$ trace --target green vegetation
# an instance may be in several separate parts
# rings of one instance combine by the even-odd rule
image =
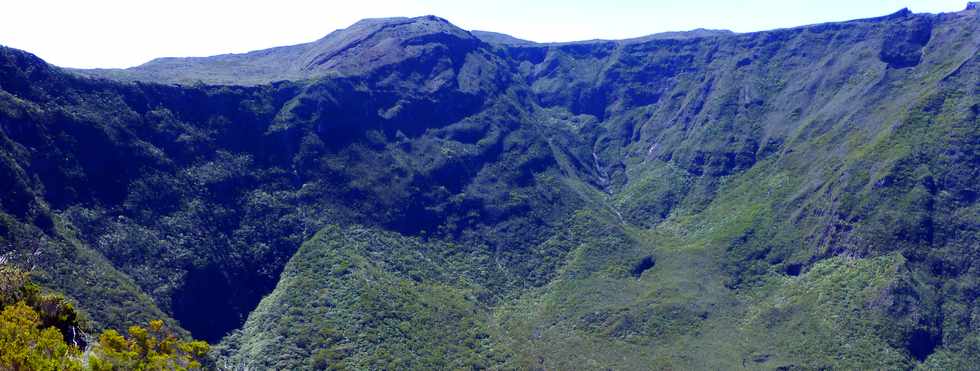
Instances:
[[[488,43],[437,18],[367,20],[311,44],[235,56],[161,60],[133,70],[76,72],[143,83],[88,79],[53,67],[24,52],[0,48],[0,262],[31,269],[36,286],[15,275],[2,297],[11,364],[53,368],[146,369],[208,368],[253,369],[971,369],[980,353],[979,321],[980,139],[976,9],[941,15],[897,13],[887,17],[746,34],[702,31],[621,41],[538,44],[491,35]],[[160,85],[204,79],[241,85]],[[182,341],[190,334],[216,344],[208,361],[206,343]],[[79,326],[100,337],[76,340]]]
[[[0,314],[0,360],[0,364],[4,369],[57,370],[80,370],[81,366],[78,356],[78,350],[66,344],[60,332],[54,327],[46,327],[42,329],[42,325],[39,314],[21,301],[14,304],[5,306]]]
[[[320,231],[302,246],[287,266],[277,288],[259,304],[241,331],[232,336],[231,349],[218,350],[232,355],[224,366],[231,368],[292,369],[356,369],[375,368],[398,369],[440,369],[485,368],[499,364],[507,355],[493,350],[488,327],[489,312],[479,304],[480,295],[486,295],[470,279],[471,272],[460,271],[459,247],[442,243],[429,243],[387,232],[356,227],[344,230],[331,225]]]
[[[163,320],[151,320],[148,327],[130,326],[128,339],[112,329],[103,331],[94,345],[86,349],[85,329],[89,326],[67,298],[57,293],[41,293],[41,288],[31,281],[28,273],[8,265],[1,265],[0,270],[0,355],[0,368],[15,370],[179,370],[201,369],[209,351],[209,345],[201,341],[182,341],[165,329]]]
[[[129,338],[124,337],[114,330],[106,330],[99,337],[99,341],[89,359],[93,370],[181,370],[202,369],[201,360],[205,359],[210,348],[208,344],[202,341],[183,342],[165,330],[163,321],[155,320],[149,322],[148,327],[132,326],[128,329]]]

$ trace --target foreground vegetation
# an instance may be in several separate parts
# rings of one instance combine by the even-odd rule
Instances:
[[[367,21],[311,44],[263,51],[253,65],[291,60],[286,82],[278,71],[227,68],[228,57],[165,61],[168,67],[134,74],[164,82],[210,76],[247,85],[127,83],[78,77],[20,51],[0,47],[0,259],[31,270],[32,288],[3,302],[14,362],[37,362],[37,367],[324,369],[480,368],[526,369],[971,369],[980,353],[980,252],[980,137],[976,9],[940,15],[896,13],[886,17],[746,34],[703,31],[627,40],[564,44],[500,43],[481,39],[435,17]],[[216,344],[208,362],[204,343],[183,341],[192,335]]]
[[[31,281],[27,273],[9,265],[2,265],[0,269],[0,353],[0,370],[81,370],[85,369],[101,371],[118,370],[185,370],[202,369],[209,351],[209,345],[201,341],[182,341],[164,328],[163,320],[150,321],[147,327],[130,326],[127,337],[112,329],[104,330],[95,343],[89,344],[85,335],[88,325],[70,301],[61,295],[54,293],[42,293],[40,287]]]

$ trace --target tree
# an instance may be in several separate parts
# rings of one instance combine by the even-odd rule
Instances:
[[[81,349],[85,346],[80,337],[74,335],[82,325],[81,316],[64,296],[56,293],[41,293],[41,289],[30,280],[29,274],[14,267],[0,265],[0,361],[0,370],[60,370],[83,370]],[[88,368],[94,370],[185,370],[201,369],[209,351],[209,345],[202,341],[183,341],[166,330],[162,320],[153,320],[148,323],[148,327],[133,326],[128,329],[128,339],[113,329],[104,330],[89,355]]]
[[[124,337],[115,330],[107,330],[102,333],[90,359],[92,369],[98,371],[123,370],[189,370],[202,368],[202,363],[210,349],[209,345],[202,341],[182,341],[164,329],[164,321],[154,320],[149,322],[146,328],[139,326],[131,326],[128,330],[129,338]]]
[[[0,314],[0,369],[9,370],[81,370],[81,364],[78,358],[78,348],[66,344],[59,330],[54,327],[42,327],[40,315],[22,301],[15,304],[6,306]]]

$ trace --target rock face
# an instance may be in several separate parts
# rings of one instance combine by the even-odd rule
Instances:
[[[933,28],[931,19],[916,18],[915,17],[905,22],[901,22],[894,25],[886,31],[886,36],[882,46],[880,57],[882,61],[887,63],[890,68],[904,68],[916,66],[921,61],[922,53],[922,49],[930,40]]]
[[[218,343],[217,364],[233,369],[414,368],[509,368],[724,369],[749,362],[760,368],[970,368],[980,346],[976,320],[980,222],[977,218],[980,68],[977,10],[935,15],[902,12],[878,18],[745,34],[706,30],[655,35],[630,40],[540,44],[485,32],[466,32],[437,17],[366,20],[311,43],[216,57],[159,59],[133,69],[64,71],[18,49],[0,48],[0,247],[21,263],[37,250],[39,280],[76,298],[97,324],[119,327],[150,317],[172,317],[192,334]]]

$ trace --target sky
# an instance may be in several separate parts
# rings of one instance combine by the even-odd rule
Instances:
[[[968,0],[619,0],[590,1],[578,0],[492,0],[474,1],[452,0],[362,0],[328,1],[272,0],[264,1],[240,0],[3,0],[0,18],[0,44],[32,52],[50,63],[65,67],[87,68],[132,67],[158,57],[204,56],[248,51],[312,41],[364,18],[437,15],[467,30],[489,30],[539,42],[570,41],[590,39],[622,39],[660,32],[707,28],[748,32],[885,15],[906,7],[915,12],[950,12],[962,10]]]

